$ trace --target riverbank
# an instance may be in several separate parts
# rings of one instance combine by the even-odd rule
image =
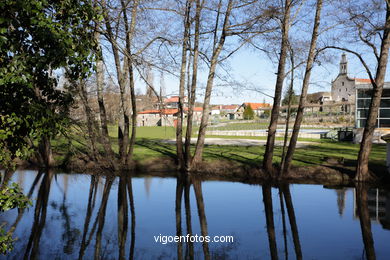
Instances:
[[[63,172],[95,175],[104,176],[120,176],[124,174],[134,177],[148,175],[159,177],[176,177],[184,175],[178,171],[174,159],[167,157],[161,157],[149,160],[139,161],[135,161],[131,169],[122,169],[115,172],[109,169],[105,168],[106,164],[104,160],[97,162],[88,161],[88,158],[74,158],[65,165],[60,165],[53,170],[60,173]],[[215,161],[205,161],[198,165],[195,171],[190,174],[194,177],[199,178],[203,181],[224,181],[237,182],[249,184],[260,184],[271,181],[276,185],[279,181],[270,179],[270,175],[256,165],[244,165],[240,163],[227,160],[217,160]],[[280,180],[282,182],[301,184],[313,184],[330,185],[353,186],[354,167],[345,165],[330,158],[324,165],[314,166],[293,166],[288,177]],[[383,178],[371,184],[377,186],[389,185],[389,179],[382,175]],[[39,168],[27,162],[21,162],[20,167],[26,169]],[[379,166],[375,168],[375,173],[386,173],[385,168]]]
[[[228,178],[244,181],[252,180],[257,181],[268,179],[269,175],[261,170],[265,140],[261,138],[251,137],[240,138],[234,137],[225,139],[220,136],[206,137],[202,163],[196,166],[195,173],[200,176]],[[294,156],[293,165],[288,180],[293,182],[320,183],[329,181],[336,182],[349,182],[353,178],[357,155],[359,150],[359,145],[347,142],[339,142],[321,139],[320,140],[300,139]],[[159,172],[164,173],[175,172],[177,168],[175,163],[176,151],[175,142],[172,138],[175,133],[173,128],[156,129],[148,127],[140,127],[139,137],[134,148],[134,162],[130,170],[136,172]],[[60,139],[52,140],[52,146],[58,167],[69,172],[81,172],[110,174],[109,164],[102,151],[97,162],[87,156],[88,148],[88,143],[78,135],[74,135],[72,143]],[[373,172],[381,174],[388,172],[385,166],[386,150],[386,145],[374,144],[370,157],[370,168]],[[282,151],[280,138],[278,138],[275,145],[274,154],[274,161],[276,169],[280,163]],[[112,145],[114,152],[118,153],[118,147],[116,142],[115,129],[111,129]],[[24,167],[31,167],[31,163],[23,162]]]
[[[299,183],[345,185],[352,184],[356,163],[353,156],[358,153],[353,144],[343,143],[307,143],[297,149],[294,164],[287,178],[283,180],[293,183]],[[175,160],[175,146],[160,140],[142,140],[137,143],[135,160],[130,169],[120,169],[117,173],[108,168],[109,163],[103,155],[98,161],[93,161],[87,156],[80,153],[67,156],[61,153],[55,153],[58,170],[68,172],[110,175],[119,175],[124,172],[133,174],[144,173],[170,177],[178,175]],[[269,180],[269,174],[260,168],[264,146],[260,145],[247,146],[219,145],[206,145],[204,161],[196,166],[193,174],[208,181],[214,179],[236,181],[246,183],[259,183]],[[375,144],[370,163],[371,170],[382,177],[387,173],[384,162],[380,160],[380,156],[384,156],[384,147]],[[34,166],[34,160],[19,162],[23,168],[30,168]],[[275,153],[276,169],[278,166],[281,147],[275,147]],[[338,148],[337,152],[329,152],[330,146]],[[139,149],[143,149],[143,157]]]

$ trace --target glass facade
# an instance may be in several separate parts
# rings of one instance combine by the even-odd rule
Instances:
[[[372,88],[363,88],[357,89],[356,102],[356,127],[361,128],[365,126],[366,121],[371,100]],[[390,89],[386,87],[383,91],[376,125],[379,128],[390,128]]]

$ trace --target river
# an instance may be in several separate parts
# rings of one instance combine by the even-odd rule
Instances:
[[[390,259],[390,191],[364,186],[355,187],[329,187],[321,185],[286,184],[278,186],[248,184],[226,181],[205,181],[195,178],[160,177],[148,175],[113,177],[20,170],[12,175],[11,180],[18,183],[33,201],[33,206],[25,210],[14,209],[0,214],[0,223],[5,223],[4,229],[9,230],[14,227],[13,237],[17,238],[13,250],[1,259],[20,259],[24,258],[49,259],[186,259],[299,259]],[[195,239],[194,235],[233,241],[208,243],[186,241],[187,237]],[[175,236],[183,242],[167,242]]]

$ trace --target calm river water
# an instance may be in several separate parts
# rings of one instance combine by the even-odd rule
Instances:
[[[0,214],[0,220],[6,230],[14,229],[13,236],[18,239],[14,244],[14,250],[0,259],[20,259],[25,258],[48,259],[118,259],[122,258],[139,259],[290,259],[302,258],[307,259],[390,259],[390,191],[366,187],[348,188],[325,187],[321,185],[306,185],[298,184],[273,187],[266,185],[253,185],[224,181],[202,181],[195,179],[164,178],[151,176],[114,178],[77,174],[60,174],[32,171],[17,171],[12,177],[33,200],[33,206],[24,211],[13,210]],[[229,236],[234,242],[219,243],[215,242],[205,243],[200,242],[162,243],[166,236],[187,235],[195,236]]]

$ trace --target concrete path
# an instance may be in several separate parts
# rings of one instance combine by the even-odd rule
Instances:
[[[208,145],[223,145],[244,146],[255,146],[264,145],[266,144],[266,140],[246,139],[235,139],[215,138],[206,138],[205,140],[205,144]],[[297,146],[298,147],[303,147],[311,145],[317,144],[316,142],[302,141],[298,141]],[[173,139],[164,139],[166,140],[162,140],[162,142],[166,143],[175,144],[177,140]],[[275,145],[277,146],[281,146],[283,145],[283,141],[275,141]],[[195,144],[197,140],[197,138],[191,138],[191,144]]]

